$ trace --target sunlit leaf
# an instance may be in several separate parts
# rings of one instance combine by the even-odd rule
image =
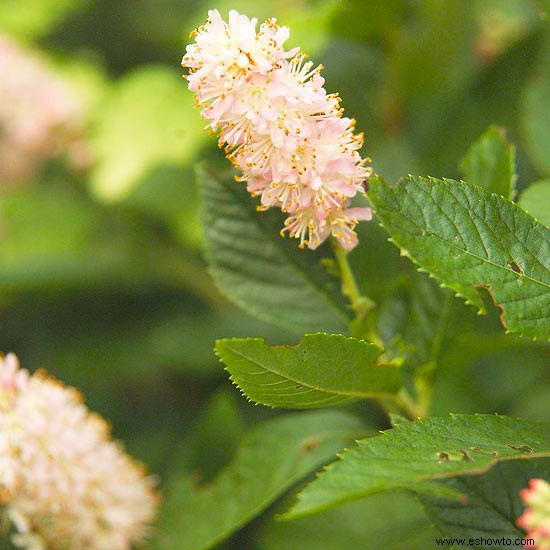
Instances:
[[[0,4],[0,30],[25,41],[34,40],[41,37],[53,28],[69,14],[77,9],[81,9],[86,3],[82,0],[3,0]]]
[[[194,158],[203,141],[209,136],[201,130],[204,125],[193,102],[192,94],[185,91],[185,85],[176,71],[160,66],[151,66],[138,69],[116,83],[111,93],[106,99],[97,122],[93,143],[97,159],[91,179],[92,190],[103,199],[114,200],[122,198],[154,169],[165,164],[182,165]]]

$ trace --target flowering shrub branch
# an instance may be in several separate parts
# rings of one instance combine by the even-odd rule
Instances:
[[[258,338],[218,339],[215,350],[238,387],[249,400],[268,406],[301,409],[332,406],[364,398],[376,399],[393,427],[381,436],[361,440],[300,493],[298,502],[285,517],[290,518],[320,511],[347,501],[392,488],[408,488],[418,493],[427,510],[431,510],[442,530],[453,522],[440,512],[456,505],[443,502],[448,498],[479,499],[476,489],[462,489],[458,480],[467,474],[493,476],[489,469],[503,460],[550,457],[550,442],[545,426],[515,419],[478,415],[429,416],[444,333],[450,323],[452,295],[431,285],[431,296],[411,296],[411,315],[402,320],[403,312],[381,312],[374,300],[362,295],[347,254],[358,245],[356,223],[373,218],[371,208],[353,208],[350,200],[368,191],[375,212],[400,251],[441,284],[486,312],[478,289],[487,289],[502,312],[501,321],[506,331],[548,339],[550,331],[542,310],[548,311],[550,275],[544,255],[550,251],[549,230],[511,201],[515,190],[514,149],[494,126],[474,144],[460,165],[470,182],[408,176],[391,187],[361,159],[362,135],[354,133],[354,121],[343,116],[338,95],[325,93],[321,70],[296,49],[283,48],[290,32],[269,19],[256,31],[257,21],[231,10],[227,23],[217,10],[211,10],[205,24],[195,31],[181,64],[189,70],[186,78],[209,129],[241,175],[234,179],[246,183],[249,194],[259,197],[259,211],[278,207],[287,216],[282,233],[298,239],[300,248],[317,249],[329,236],[333,243],[333,256],[320,261],[339,280],[341,295],[347,299],[348,336],[308,332],[296,346],[272,346]],[[295,305],[273,275],[292,273],[301,262],[290,257],[291,266],[284,264],[272,244],[262,250],[265,227],[255,231],[252,244],[231,245],[230,238],[257,224],[237,205],[240,195],[226,192],[229,184],[209,177],[205,199],[209,220],[217,226],[205,233],[217,285],[253,314],[280,321],[269,309],[295,314]],[[536,535],[537,548],[546,549],[546,532],[541,530],[538,512],[526,511],[518,524]],[[510,482],[509,494],[519,497],[519,488]],[[438,483],[442,479],[456,478],[458,483]],[[257,289],[273,289],[272,297]],[[274,307],[278,292],[284,299]],[[517,518],[509,517],[512,531]],[[254,299],[245,299],[247,288]]]
[[[550,548],[550,435],[543,384],[550,332],[550,247],[547,152],[543,111],[550,74],[545,64],[549,43],[535,2],[477,2],[475,11],[464,2],[391,2],[370,20],[376,2],[320,2],[313,7],[330,9],[330,43],[337,58],[342,94],[351,94],[360,71],[374,69],[355,89],[354,115],[368,118],[377,173],[391,174],[391,184],[373,173],[354,120],[344,115],[339,95],[326,90],[323,70],[297,48],[287,48],[290,30],[270,18],[262,24],[232,9],[226,21],[216,9],[194,33],[182,61],[190,94],[185,91],[173,65],[142,67],[123,75],[106,47],[73,74],[73,60],[58,70],[96,101],[98,117],[83,116],[81,103],[40,57],[0,36],[0,320],[9,348],[20,339],[21,326],[32,332],[37,318],[57,321],[52,295],[62,293],[61,309],[85,318],[48,343],[42,331],[24,352],[79,368],[93,356],[84,378],[106,401],[119,394],[119,381],[132,398],[123,400],[123,415],[134,405],[155,405],[144,426],[134,416],[130,446],[141,448],[162,480],[162,508],[159,483],[112,438],[108,423],[85,406],[81,394],[44,373],[23,370],[14,354],[0,355],[0,535],[24,550],[208,550],[220,544],[243,548],[436,548],[442,546]],[[238,175],[226,179],[213,165],[196,167],[202,211],[191,183],[192,166],[205,141],[204,122]],[[165,426],[165,418],[179,418],[174,402],[193,418],[198,397],[215,386],[215,392],[181,443],[178,426]],[[511,120],[522,161],[516,175],[515,148],[492,120]],[[253,404],[296,412],[262,410],[259,424],[251,408],[242,410],[229,381]],[[433,173],[459,172],[465,181],[405,174],[412,165]],[[224,334],[213,347],[230,380],[220,389],[211,340]],[[118,77],[112,80],[93,59],[102,57]],[[287,521],[323,512],[324,516],[284,522],[269,521],[274,511]],[[206,276],[199,255],[202,250],[219,293]],[[68,171],[63,156],[91,173]],[[208,367],[212,385],[193,382]],[[453,143],[467,151],[462,159],[452,156]],[[0,23],[13,16],[0,2]],[[50,45],[43,34],[24,39]],[[86,146],[83,119],[92,122]],[[226,307],[227,297],[247,314]],[[226,337],[253,331],[259,337]],[[364,63],[343,63],[349,54]],[[163,20],[162,51],[167,47]]]

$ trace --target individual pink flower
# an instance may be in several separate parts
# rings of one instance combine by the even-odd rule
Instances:
[[[289,35],[287,27],[278,27],[273,19],[265,22],[256,34],[257,21],[231,10],[227,24],[217,10],[211,10],[206,23],[194,32],[196,42],[188,46],[181,64],[189,69],[187,80],[210,130],[219,133],[219,146],[225,148],[228,158],[243,174],[236,180],[246,182],[248,191],[260,200],[259,210],[276,207],[289,215],[281,233],[299,239],[300,246],[315,249],[330,236],[336,238],[345,249],[351,249],[358,243],[354,229],[359,220],[371,219],[370,208],[349,208],[350,200],[358,193],[364,192],[363,184],[371,172],[359,154],[363,141],[362,134],[354,134],[354,120],[343,117],[338,95],[326,93],[320,67],[316,67],[295,49],[286,52],[283,46]]]
[[[30,375],[28,371],[19,368],[18,360],[12,353],[0,358],[0,501],[5,515],[16,530],[11,539],[16,546],[30,550],[40,549],[61,550],[73,549],[90,550],[128,550],[146,537],[156,513],[158,501],[151,478],[146,476],[143,467],[134,461],[110,438],[108,425],[103,419],[86,408],[79,393],[40,372]]]
[[[539,478],[534,478],[529,481],[529,488],[522,489],[520,492],[521,501],[528,507],[517,520],[517,525],[527,532],[526,538],[534,540],[534,545],[527,544],[524,546],[538,550],[550,550],[550,484],[544,480]]]

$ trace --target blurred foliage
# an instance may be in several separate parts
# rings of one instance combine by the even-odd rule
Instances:
[[[272,16],[291,28],[290,46],[298,45],[317,63],[323,62],[327,90],[340,92],[346,112],[366,135],[365,153],[373,158],[373,168],[391,182],[408,173],[459,178],[458,163],[470,146],[493,123],[506,129],[508,141],[516,145],[517,189],[524,207],[547,224],[548,212],[540,204],[550,176],[548,122],[542,114],[550,102],[550,33],[546,2],[531,0],[386,0],[221,1],[215,6],[201,0],[4,0],[0,5],[0,31],[42,52],[54,70],[70,84],[87,109],[85,140],[92,153],[85,173],[73,173],[54,161],[36,180],[17,187],[0,184],[0,350],[16,352],[26,368],[43,368],[83,391],[90,406],[111,419],[116,437],[165,480],[199,464],[207,473],[229,461],[234,442],[228,434],[212,434],[212,441],[191,428],[200,410],[217,390],[236,394],[213,352],[214,339],[232,336],[266,337],[270,343],[297,343],[301,334],[256,321],[229,304],[210,280],[203,261],[199,195],[194,180],[194,165],[201,161],[213,169],[228,168],[213,138],[208,137],[178,67],[190,31],[205,19],[208,8],[235,9],[261,20]],[[389,244],[383,230],[373,223],[358,228],[362,245],[351,257],[361,288],[379,302],[379,320],[386,343],[401,351],[421,339],[420,351],[411,352],[411,362],[422,365],[438,360],[432,412],[497,412],[542,421],[548,414],[548,347],[502,333],[495,307],[484,319],[420,273]],[[307,547],[294,541],[316,535],[315,549],[336,549],[327,526],[350,530],[350,541],[372,536],[393,548],[392,528],[400,518],[408,518],[401,526],[420,548],[429,548],[430,523],[416,503],[405,496],[391,494],[328,513],[326,517],[286,524],[272,523],[273,510],[227,543],[227,548],[256,548]],[[281,414],[238,400],[219,404],[214,412],[236,438],[250,424]],[[423,307],[411,292],[420,277],[428,300]],[[182,440],[195,454],[178,459]],[[408,326],[405,339],[396,339],[397,327]],[[355,411],[366,416],[369,403]],[[367,527],[366,514],[375,519]]]

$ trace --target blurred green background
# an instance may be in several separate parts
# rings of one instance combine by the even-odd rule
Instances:
[[[248,405],[231,386],[212,350],[215,338],[231,336],[266,336],[271,343],[295,343],[301,335],[256,321],[230,304],[213,286],[203,262],[199,199],[192,169],[200,160],[226,171],[228,167],[213,138],[207,135],[179,67],[189,32],[204,21],[208,9],[237,10],[262,21],[271,16],[292,29],[288,47],[299,45],[315,63],[323,63],[327,91],[340,93],[347,116],[356,118],[358,131],[365,131],[365,154],[372,157],[374,170],[391,182],[408,173],[459,178],[458,163],[470,144],[492,123],[506,128],[508,140],[517,145],[518,192],[549,175],[550,43],[546,2],[530,0],[365,0],[221,1],[215,4],[194,0],[3,0],[0,4],[0,31],[31,51],[38,50],[51,70],[73,90],[85,113],[82,137],[90,156],[85,170],[70,170],[58,159],[47,163],[31,180],[16,184],[0,181],[0,350],[17,352],[25,368],[44,368],[84,392],[88,405],[108,418],[127,449],[163,478],[174,450],[184,441],[203,407],[215,392],[223,391],[249,425],[278,412]],[[460,300],[453,300],[451,323],[440,344],[434,412],[496,412],[545,420],[549,395],[544,367],[549,358],[543,345],[503,334],[495,309],[488,318],[480,318]],[[361,228],[362,246],[352,256],[364,288],[381,303],[381,322],[409,306],[408,285],[417,276],[434,291],[426,276],[417,275],[374,223]],[[203,449],[190,462],[207,470],[223,461],[224,449]],[[261,548],[271,548],[268,535]]]

